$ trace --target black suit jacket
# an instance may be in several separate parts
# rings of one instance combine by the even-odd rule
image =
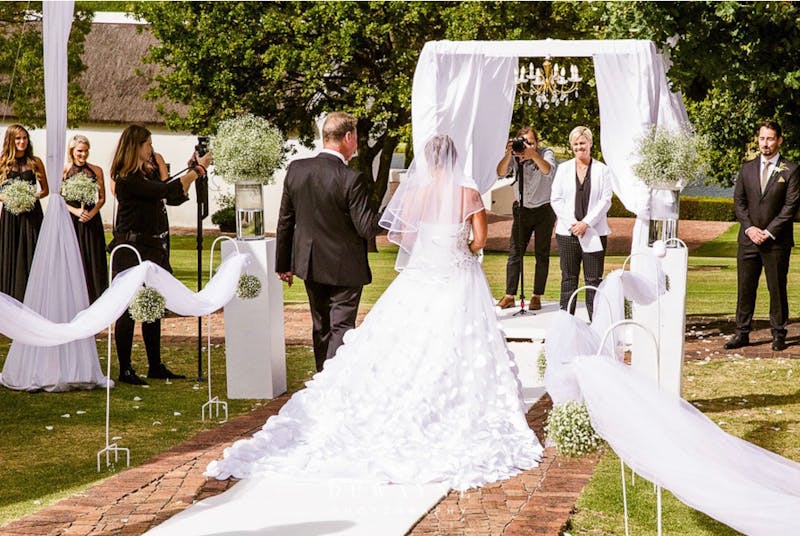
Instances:
[[[320,153],[317,157],[295,160],[289,165],[285,179],[277,229],[276,272],[291,272],[302,279],[335,286],[362,286],[372,281],[367,255],[367,240],[375,236],[378,230],[378,214],[370,202],[371,186],[365,175],[348,167],[335,155]]]
[[[741,223],[738,239],[739,246],[757,247],[745,233],[746,229],[752,226],[768,231],[776,238],[762,244],[761,248],[790,248],[794,245],[793,236],[793,220],[800,201],[800,171],[797,164],[780,157],[776,166],[786,169],[772,173],[763,194],[760,185],[760,156],[743,165],[736,180],[734,192],[734,205],[736,218]]]

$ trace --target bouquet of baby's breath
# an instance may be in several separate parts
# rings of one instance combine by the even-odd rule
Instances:
[[[540,380],[543,379],[546,372],[547,364],[546,355],[543,347],[539,352],[537,359],[537,368]]]
[[[707,170],[707,160],[704,154],[707,148],[706,139],[685,128],[673,131],[653,126],[639,141],[637,151],[639,161],[633,167],[634,174],[650,187],[673,189],[681,189],[704,178]]]
[[[61,187],[61,195],[67,201],[78,203],[82,206],[95,203],[97,194],[97,184],[95,180],[80,172],[64,180]]]
[[[216,135],[210,141],[210,149],[214,156],[215,173],[231,183],[242,182],[257,182],[270,185],[274,180],[273,173],[284,164],[286,150],[284,137],[279,130],[264,118],[250,114],[245,114],[220,122]]]
[[[239,279],[236,294],[241,299],[254,299],[260,295],[262,288],[262,284],[259,278],[256,276],[248,274],[242,274]]]
[[[560,455],[575,457],[586,455],[598,449],[602,440],[593,429],[587,408],[584,403],[575,401],[568,401],[553,408],[548,416],[545,430],[548,439],[554,443]]]
[[[136,321],[144,323],[150,323],[162,318],[165,312],[166,305],[166,301],[164,297],[157,289],[150,287],[145,287],[137,291],[129,306],[129,311],[132,318]]]
[[[36,199],[36,186],[28,182],[20,180],[10,180],[4,183],[0,192],[3,197],[3,205],[5,210],[8,210],[11,214],[18,215],[30,211],[34,206]]]

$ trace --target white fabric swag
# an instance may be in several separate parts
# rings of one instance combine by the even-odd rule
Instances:
[[[166,308],[182,316],[200,316],[212,313],[227,304],[234,296],[242,270],[249,261],[249,254],[235,254],[223,262],[214,276],[202,290],[196,293],[190,290],[167,271],[156,264],[146,261],[119,274],[112,282],[111,286],[90,306],[81,311],[67,322],[54,322],[7,295],[0,293],[0,315],[4,320],[0,325],[0,333],[25,345],[37,347],[54,347],[87,338],[94,344],[94,335],[104,330],[124,313],[135,294],[144,284],[157,290],[166,298]],[[4,383],[11,380],[5,369],[2,379]]]
[[[433,134],[449,134],[466,157],[465,175],[475,181],[482,193],[490,189],[496,180],[495,166],[502,156],[508,135],[516,90],[513,72],[521,57],[593,57],[600,112],[600,144],[605,162],[614,173],[613,190],[627,208],[638,216],[634,231],[633,250],[645,246],[650,190],[633,173],[636,142],[652,125],[673,129],[689,122],[681,96],[670,90],[662,59],[652,42],[643,40],[571,41],[546,39],[534,41],[438,41],[425,43],[415,73],[412,94],[412,124],[415,154],[422,155],[422,145]],[[567,140],[552,140],[565,144]]]

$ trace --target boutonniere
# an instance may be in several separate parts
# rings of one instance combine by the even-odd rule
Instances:
[[[774,175],[776,174],[780,174],[784,172],[788,169],[785,162],[780,162],[779,164],[774,167],[772,174]],[[778,182],[784,182],[783,178]]]

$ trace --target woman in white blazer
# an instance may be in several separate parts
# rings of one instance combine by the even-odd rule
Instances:
[[[560,265],[562,276],[560,302],[561,309],[567,309],[570,296],[578,287],[578,277],[583,263],[585,285],[598,286],[602,279],[607,236],[611,232],[607,222],[607,213],[612,203],[611,170],[604,164],[592,158],[590,153],[593,140],[591,131],[587,127],[579,126],[572,130],[569,136],[569,142],[575,157],[559,165],[551,188],[551,205],[557,217],[555,233],[560,255]],[[586,304],[590,319],[592,319],[594,292],[590,290],[586,292]],[[574,304],[570,313],[574,313]]]

